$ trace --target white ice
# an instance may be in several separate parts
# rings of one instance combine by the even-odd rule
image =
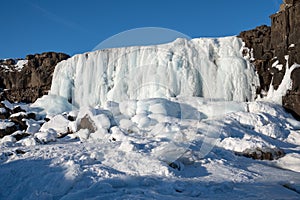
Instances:
[[[208,98],[240,101],[253,100],[255,96],[255,89],[258,85],[258,79],[250,62],[242,56],[243,43],[238,37],[227,37],[218,39],[202,38],[190,40],[182,39],[178,39],[171,43],[162,45],[142,47],[132,47],[101,50],[77,55],[65,61],[60,62],[56,67],[55,70],[50,94],[63,97],[77,107],[103,105],[107,101],[112,101],[119,102],[130,99],[137,99],[161,97],[198,96]]]

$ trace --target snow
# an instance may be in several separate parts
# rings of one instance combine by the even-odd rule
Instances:
[[[38,122],[32,119],[27,119],[26,122],[27,127],[26,132],[26,133],[33,134],[37,133],[40,129],[41,128],[40,124],[43,122]]]
[[[17,141],[13,135],[0,138],[0,199],[225,199],[299,199],[300,187],[300,124],[278,104],[280,95],[285,93],[291,84],[290,73],[297,65],[287,68],[284,80],[279,88],[270,92],[267,101],[252,101],[257,83],[257,76],[248,60],[242,57],[243,46],[241,40],[235,37],[214,39],[195,39],[191,40],[179,39],[169,44],[147,47],[133,47],[103,50],[77,55],[57,65],[50,94],[39,99],[32,105],[26,106],[26,112],[35,112],[38,120],[26,119],[28,136]],[[241,155],[249,153],[263,154],[261,152],[271,154],[275,160],[255,160]],[[10,121],[1,121],[0,125],[6,128]],[[16,105],[5,102],[6,107],[12,108]],[[76,121],[69,121],[68,116],[74,117]],[[277,151],[285,152],[281,155],[276,155]]]
[[[15,143],[16,141],[16,140],[13,136],[9,135],[7,135],[3,137],[0,142],[3,144],[11,143]]]
[[[10,127],[14,126],[14,123],[12,122],[6,121],[2,121],[1,119],[0,124],[0,130],[4,130],[8,127]]]
[[[15,70],[19,71],[20,72],[28,62],[28,60],[18,60],[15,66]]]
[[[278,63],[280,62],[277,60],[272,64],[273,69],[274,68],[277,68],[280,72],[283,68],[283,65]]]
[[[9,110],[13,110],[14,107],[15,106],[8,101],[6,100],[0,102],[2,103],[6,106],[4,107],[11,109]]]
[[[84,141],[83,142],[87,140],[88,140],[88,139],[90,135],[90,133],[88,129],[80,129],[77,133],[76,131],[76,135],[79,137],[80,141]]]
[[[8,112],[7,111],[5,108],[0,108],[0,114],[4,114]]]
[[[93,128],[97,130],[102,129],[109,129],[114,123],[111,112],[107,111],[108,110],[94,109],[90,107],[83,107],[79,109],[78,115],[76,121],[76,125],[79,126],[80,122],[81,124],[82,119],[87,118],[90,123],[92,124]]]
[[[281,167],[285,169],[287,169],[298,172],[300,173],[300,154],[292,153],[290,154],[289,154],[279,159],[276,163],[279,167]]]
[[[277,90],[274,89],[272,83],[272,81],[267,95],[265,98],[265,100],[270,101],[277,103],[281,105],[282,103],[282,97],[286,95],[286,93],[292,86],[291,74],[294,69],[299,67],[299,65],[297,64],[293,64],[290,68],[288,65],[288,61],[287,64],[285,74],[282,81]]]
[[[38,142],[39,141],[40,143],[44,143],[55,142],[57,137],[57,132],[53,129],[48,129],[48,130],[43,132],[39,132],[34,135]]]
[[[11,71],[16,71],[21,72],[24,67],[28,62],[28,60],[25,60],[19,59],[14,61],[18,62],[17,63],[11,67],[12,66],[8,67],[7,65],[0,65],[0,67],[8,71],[13,72]]]
[[[235,199],[279,198],[284,199],[288,198],[297,199],[299,195],[293,188],[299,191],[300,177],[300,143],[299,122],[296,121],[278,105],[270,102],[240,102],[210,101],[197,96],[171,99],[155,98],[114,103],[109,106],[105,103],[106,109],[99,107],[85,107],[54,116],[40,127],[41,122],[31,119],[27,121],[31,130],[34,124],[36,125],[30,136],[17,141],[11,136],[6,136],[0,140],[0,171],[1,179],[0,186],[3,190],[0,195],[0,199],[13,199],[21,197],[26,199],[75,199],[82,199],[86,198],[97,199],[122,199],[127,198],[160,199],[197,199],[201,198],[212,199],[228,198]],[[269,161],[259,161],[240,156],[241,153],[257,151],[257,149],[273,153],[276,149],[281,149],[287,154],[277,160]],[[78,121],[88,114],[96,125],[96,132],[85,129],[78,130]],[[65,130],[72,122],[67,123],[66,115],[78,116],[73,125],[76,132],[60,138],[58,133]],[[25,154],[16,154],[17,150],[22,150]],[[218,111],[213,112],[214,105]],[[117,106],[123,112],[118,112]],[[192,111],[191,115],[185,114]]]
[[[17,112],[19,113],[15,113],[9,116],[12,117],[10,118],[17,117],[27,116],[26,112]]]
[[[71,111],[72,109],[72,105],[64,98],[59,96],[51,95],[44,95],[44,96],[38,99],[34,102],[31,106],[37,113],[46,115],[47,114],[53,116],[57,114],[60,114],[64,112]]]
[[[33,146],[34,146],[38,144],[35,138],[33,137],[28,137],[24,139],[17,142],[19,144],[22,146],[30,146],[28,147]]]
[[[68,131],[69,122],[64,116],[60,115],[57,115],[52,118],[48,122],[44,123],[40,129],[40,131],[45,132],[46,132],[50,129],[52,129],[56,131],[59,135],[67,133]]]

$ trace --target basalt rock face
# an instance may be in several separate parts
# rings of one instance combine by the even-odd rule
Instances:
[[[251,30],[240,33],[239,37],[241,37],[245,43],[246,47],[250,48],[250,52],[254,64],[258,73],[261,87],[258,89],[257,93],[262,96],[266,94],[271,84],[274,88],[276,90],[280,84],[284,76],[287,62],[289,67],[295,63],[300,64],[300,0],[285,0],[281,6],[279,12],[270,16],[271,20],[271,27],[263,25]],[[291,78],[293,82],[293,86],[282,99],[283,107],[289,111],[298,119],[300,119],[300,70],[296,68],[292,73]],[[275,62],[283,68],[274,67]]]
[[[49,52],[45,53],[32,55],[27,55],[24,61],[24,66],[17,66],[18,60],[9,59],[0,61],[0,87],[2,91],[1,98],[6,99],[12,102],[20,102],[20,101],[29,103],[33,102],[38,98],[47,93],[51,86],[52,77],[56,64],[61,61],[70,57],[62,53]]]

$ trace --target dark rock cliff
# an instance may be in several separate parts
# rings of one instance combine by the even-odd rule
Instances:
[[[9,59],[5,60],[0,60],[0,78],[1,98],[6,99],[12,102],[34,102],[38,98],[47,93],[51,86],[52,77],[56,64],[61,61],[70,57],[62,53],[49,52],[45,53],[32,55],[27,55],[25,61],[26,64],[20,68],[16,65],[18,60]]]
[[[251,49],[251,53],[253,57],[253,61],[259,76],[261,86],[258,90],[257,93],[263,96],[269,89],[271,83],[276,90],[281,82],[285,73],[286,63],[287,61],[290,68],[295,63],[300,64],[300,0],[284,0],[283,4],[280,7],[280,11],[270,16],[271,20],[271,27],[265,26],[265,25],[257,27],[252,30],[241,32],[239,36],[242,38],[247,48]],[[292,87],[282,99],[283,107],[294,115],[298,119],[300,119],[300,69],[298,68],[291,73]],[[282,70],[271,66],[275,63],[273,62],[278,62],[278,64],[282,64]],[[286,59],[286,55],[288,55],[288,59]]]

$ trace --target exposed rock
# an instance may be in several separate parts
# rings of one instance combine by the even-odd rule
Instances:
[[[23,112],[19,112],[21,113],[15,113],[18,115],[14,115],[10,116],[10,120],[16,124],[18,128],[18,130],[26,130],[27,128],[26,121],[23,120],[27,118],[27,114]]]
[[[271,60],[273,57],[273,53],[270,49],[271,33],[271,28],[265,25],[257,27],[253,30],[241,32],[239,36],[242,38],[245,43],[246,48],[247,47],[252,51],[248,53],[253,53],[253,58],[255,58],[254,63],[257,72],[258,72],[261,88],[260,87],[256,93],[261,94],[262,90],[267,91],[268,91],[272,79],[272,75],[269,70],[270,69],[272,64]]]
[[[13,108],[12,112],[14,115],[14,113],[27,112],[19,106],[17,106]]]
[[[15,65],[16,63],[14,59],[5,59],[7,60],[3,60],[2,63],[4,65]]]
[[[74,116],[68,115],[67,118],[69,121],[75,121],[76,120],[76,116]]]
[[[237,155],[239,155],[243,156],[257,160],[273,160],[278,159],[284,156],[285,154],[283,150],[279,149],[274,149],[266,148],[264,149],[258,148],[254,149],[247,149],[241,153],[237,153]]]
[[[248,53],[253,55],[252,59],[259,77],[261,87],[257,91],[257,95],[264,96],[269,89],[271,83],[276,91],[284,76],[286,68],[286,60],[285,56],[288,55],[288,65],[289,67],[295,63],[300,64],[300,0],[284,0],[284,2],[281,6],[279,12],[270,16],[271,20],[271,27],[263,25],[251,30],[240,33],[239,37],[241,37],[245,43],[246,47],[250,48],[250,52],[244,52],[244,54]],[[295,69],[291,76],[293,83],[293,87],[283,98],[283,107],[294,115],[298,119],[300,119],[300,88],[299,90],[300,80],[299,69]],[[282,67],[281,71],[271,66],[277,61]]]
[[[80,119],[77,129],[79,130],[81,129],[85,129],[89,130],[90,133],[92,133],[96,131],[97,129],[96,125],[94,123],[90,117],[89,115],[85,115],[84,117]]]
[[[300,68],[296,68],[293,72],[292,71],[291,78],[293,81],[292,88],[283,98],[283,105],[287,111],[288,110],[296,119],[300,120]]]
[[[15,132],[12,136],[17,140],[15,141],[18,141],[26,137],[30,136],[30,134],[20,131]]]
[[[36,114],[34,113],[29,112],[28,114],[27,112],[27,119],[32,119],[36,120]]]
[[[15,150],[16,154],[25,154],[26,152],[20,149],[17,149]]]
[[[0,138],[2,138],[7,135],[10,135],[16,131],[17,131],[17,127],[14,123],[10,122],[2,122],[0,123],[5,123],[3,127],[1,124],[0,131]]]
[[[5,65],[9,70],[5,68],[0,68],[0,86],[3,91],[1,95],[2,97],[7,99],[12,102],[20,102],[20,101],[32,103],[38,98],[47,93],[51,86],[52,77],[56,64],[61,61],[70,57],[62,53],[49,52],[45,53],[25,56],[28,61],[26,65],[20,70],[15,70],[13,66],[16,62],[11,59],[0,62],[0,65]]]
[[[0,119],[7,119],[10,115],[10,109],[6,107],[3,103],[0,103]]]

